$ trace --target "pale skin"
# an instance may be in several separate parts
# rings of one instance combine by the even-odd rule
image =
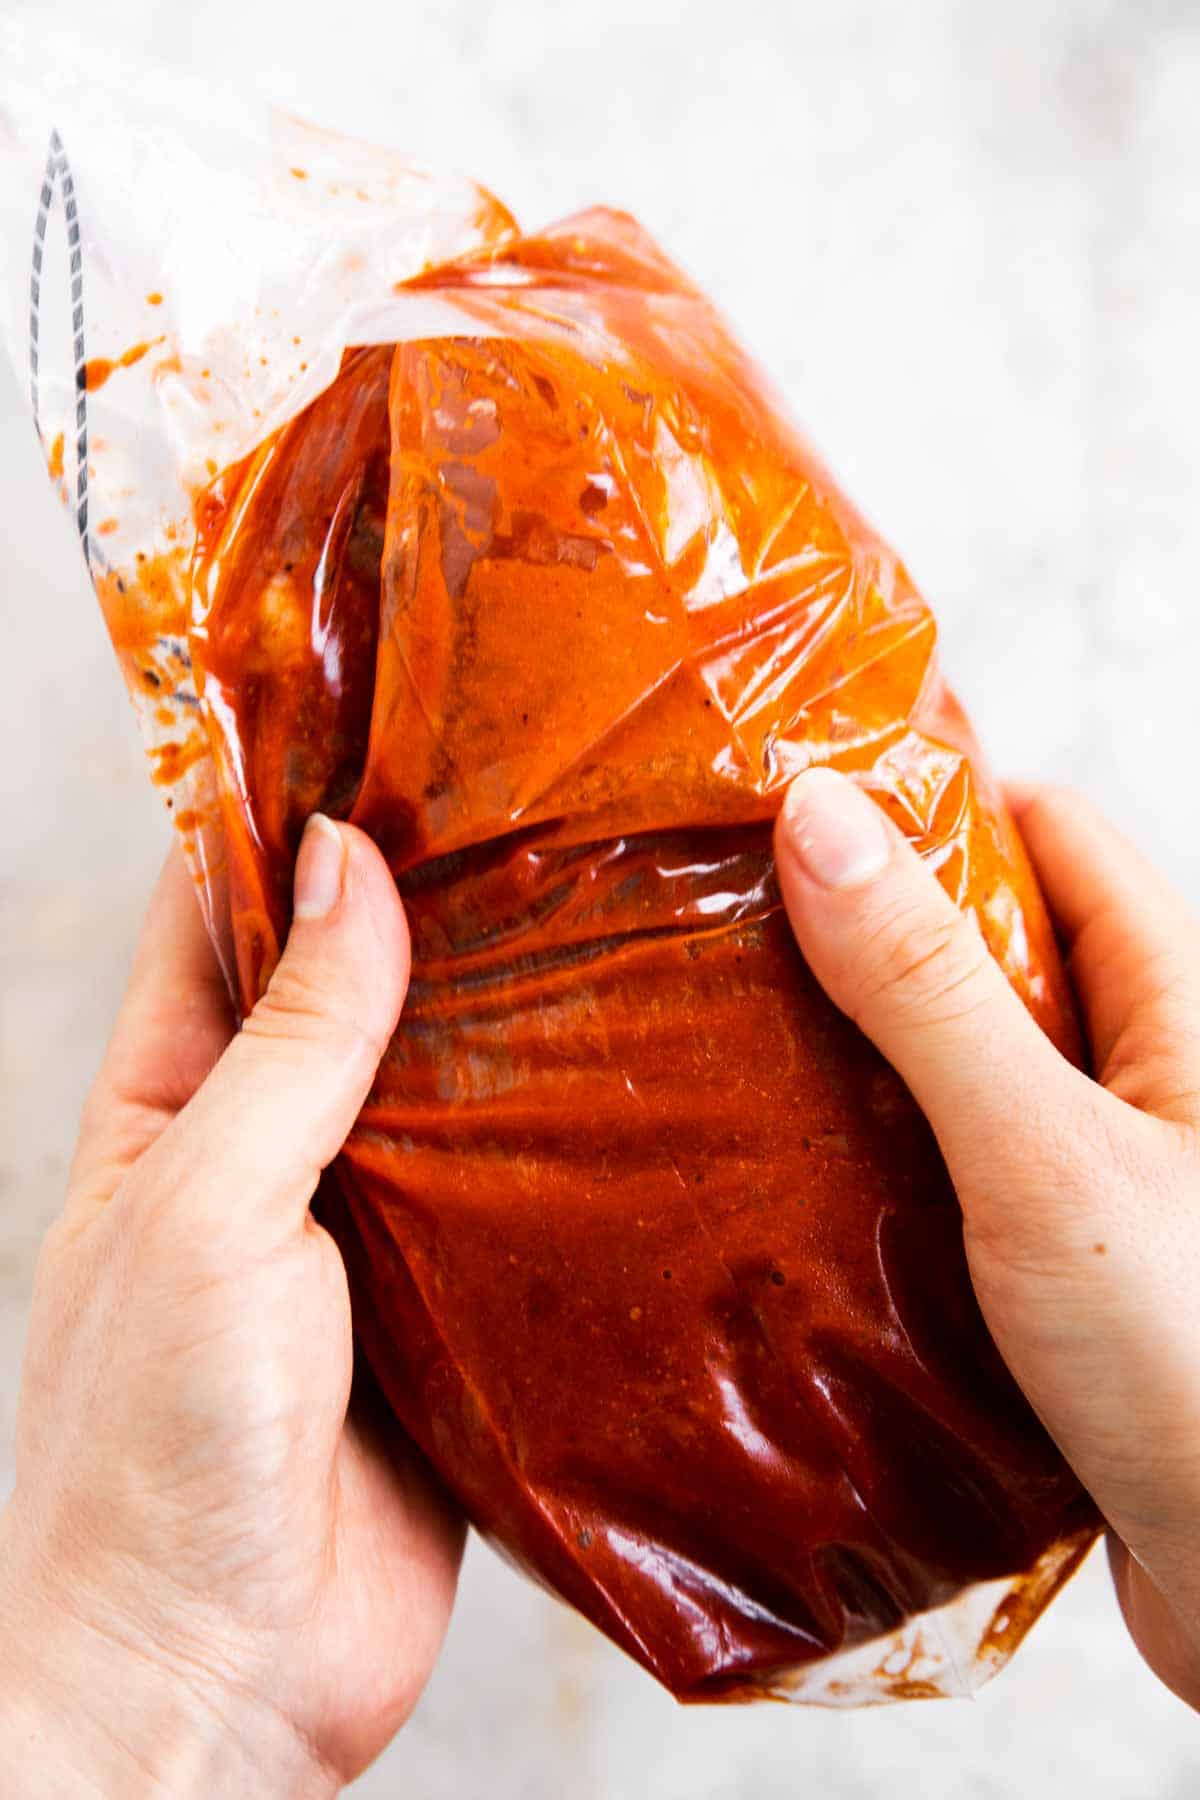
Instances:
[[[362,834],[321,820],[309,826],[297,871],[297,919],[270,990],[237,1035],[187,876],[172,856],[157,889],[114,1038],[85,1113],[65,1211],[46,1242],[37,1276],[18,1420],[15,1493],[0,1519],[0,1729],[9,1795],[335,1795],[379,1753],[407,1718],[434,1664],[452,1604],[463,1532],[432,1480],[373,1408],[351,1399],[352,1345],[347,1283],[336,1248],[308,1210],[318,1179],[349,1131],[404,1002],[410,953],[402,908],[382,859]],[[1185,1700],[1200,1706],[1200,1351],[1194,1325],[1200,1256],[1200,923],[1157,874],[1078,797],[1047,789],[1016,796],[1021,829],[1070,955],[1097,1079],[1071,1068],[1042,1036],[934,877],[863,793],[825,770],[794,782],[776,833],[781,890],[801,948],[828,991],[894,1064],[931,1120],[962,1203],[972,1280],[1000,1351],[1108,1521],[1114,1577],[1128,1627],[1150,1667]]]

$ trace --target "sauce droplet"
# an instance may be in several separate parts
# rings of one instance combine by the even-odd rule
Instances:
[[[116,370],[133,367],[144,359],[152,349],[164,342],[164,338],[160,337],[134,346],[117,359],[99,358],[90,359],[83,367],[83,384],[89,394],[102,388]]]

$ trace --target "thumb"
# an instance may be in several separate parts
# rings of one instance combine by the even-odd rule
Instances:
[[[268,988],[203,1085],[137,1165],[126,1184],[151,1196],[170,1194],[172,1206],[186,1210],[192,1223],[257,1223],[273,1237],[302,1224],[322,1169],[335,1158],[362,1107],[397,1022],[409,979],[410,943],[402,906],[384,858],[363,832],[317,815],[307,825],[296,864],[293,926]]]
[[[852,1018],[900,1074],[932,1126],[954,1176],[981,1159],[1011,1153],[1014,1118],[1043,1116],[1048,1096],[1061,1095],[1064,1080],[1083,1080],[1043,1035],[995,963],[973,918],[960,912],[934,875],[874,802],[847,777],[824,767],[799,775],[789,790],[776,829],[777,867],[784,903],[803,955],[831,999]]]

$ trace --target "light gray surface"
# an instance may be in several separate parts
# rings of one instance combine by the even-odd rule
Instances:
[[[201,9],[112,0],[106,25],[190,66],[229,66],[301,111],[482,175],[531,224],[599,198],[634,209],[720,301],[779,380],[852,493],[895,539],[943,619],[946,661],[999,767],[1075,779],[1127,825],[1193,895],[1200,893],[1195,797],[1200,541],[1200,11],[1193,5],[1110,0],[918,0],[912,5],[736,0],[394,4],[363,0],[331,26],[329,10],[215,1]],[[1137,1664],[1096,1559],[1036,1631],[1016,1665],[977,1701],[837,1717],[773,1708],[682,1713],[580,1623],[476,1549],[443,1665],[410,1728],[356,1792],[428,1800],[773,1800],[777,1797],[1045,1800],[1060,1795],[1179,1800],[1200,1790],[1200,1727]],[[62,1191],[75,1115],[121,985],[141,901],[166,844],[166,827],[142,774],[132,723],[67,530],[41,474],[15,385],[0,370],[0,587],[6,618],[0,689],[2,1060],[0,1067],[0,1441],[6,1453],[35,1244]],[[58,17],[96,22],[95,6],[59,0]],[[45,0],[7,0],[6,11],[35,17]]]

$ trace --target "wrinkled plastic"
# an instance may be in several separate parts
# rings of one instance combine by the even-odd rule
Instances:
[[[356,273],[346,304],[312,281],[323,379],[256,429],[251,404],[230,456],[198,475],[195,446],[212,447],[213,331],[238,365],[247,323],[236,311],[188,337],[186,271],[154,270],[166,324],[162,348],[112,375],[102,392],[157,391],[174,453],[152,452],[188,501],[125,524],[113,499],[122,554],[93,567],[106,612],[176,808],[243,1010],[263,991],[289,923],[291,869],[304,819],[317,806],[366,829],[389,859],[413,925],[415,975],[403,1019],[323,1203],[351,1271],[359,1339],[395,1411],[479,1527],[686,1700],[782,1695],[836,1704],[969,1691],[1003,1662],[1096,1534],[1093,1511],[1007,1374],[973,1302],[955,1199],[932,1137],[902,1084],[817,988],[790,939],[774,883],[769,829],[789,777],[815,762],[847,769],[888,809],[979,928],[1029,1010],[1069,1055],[1079,1052],[1070,999],[1043,908],[1009,818],[935,664],[935,624],[900,564],[850,507],[709,305],[626,216],[598,210],[522,238],[499,206],[463,189],[435,189],[462,254],[430,267]],[[296,332],[287,297],[256,342],[268,363]],[[398,176],[386,214],[399,234],[410,192]],[[338,228],[323,216],[324,270],[338,265]],[[344,152],[324,139],[326,184]]]

